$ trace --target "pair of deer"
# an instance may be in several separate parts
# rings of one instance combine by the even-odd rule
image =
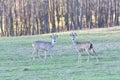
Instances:
[[[90,54],[91,49],[92,51],[95,55],[97,62],[98,60],[98,58],[96,53],[93,47],[93,44],[90,42],[89,41],[85,42],[78,42],[76,39],[76,33],[74,32],[73,31],[70,35],[72,39],[73,44],[75,48],[78,53],[78,63],[81,62],[81,52],[86,51],[88,56],[87,62],[88,60],[89,62]],[[45,52],[45,57],[44,57],[46,60],[47,53],[46,55],[47,51],[48,51],[52,50],[50,49],[53,48],[56,43],[57,38],[58,36],[54,34],[51,36],[52,40],[51,42],[37,41],[33,42],[32,45],[34,50],[33,51],[33,61],[35,58],[34,54],[35,55],[36,52],[38,55],[38,50],[41,49],[43,49]],[[52,59],[52,55],[50,53],[50,55]]]

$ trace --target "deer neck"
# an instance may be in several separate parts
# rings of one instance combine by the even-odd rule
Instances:
[[[75,39],[73,42],[74,47],[75,45],[76,47],[77,42]]]
[[[53,46],[54,48],[55,42],[52,41],[51,44],[52,48]]]

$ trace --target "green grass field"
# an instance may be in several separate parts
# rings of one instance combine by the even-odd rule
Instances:
[[[60,33],[56,33],[58,36],[57,44],[56,45],[52,50],[53,58],[51,59],[48,52],[47,60],[44,59],[44,52],[40,50],[39,54],[42,58],[37,58],[33,62],[32,57],[32,49],[33,51],[31,44],[32,42],[38,40],[49,41],[51,40],[50,35],[50,34],[34,36],[11,37],[4,37],[0,38],[0,80],[120,80],[120,31],[119,30],[115,31],[104,31],[92,32],[93,31],[85,32],[84,33],[79,31],[77,33],[77,40],[82,41],[89,41],[93,42],[96,51],[99,57],[99,63],[95,65],[96,60],[94,56],[91,56],[90,61],[86,63],[87,57],[86,51],[82,53],[82,62],[81,64],[77,63],[77,52],[73,49],[72,42],[70,36],[69,37],[70,32]]]

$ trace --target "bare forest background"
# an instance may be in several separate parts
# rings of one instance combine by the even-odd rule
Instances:
[[[0,36],[12,36],[31,35],[43,34],[47,33],[58,32],[74,30],[89,29],[96,28],[100,28],[116,26],[120,25],[120,0],[0,0]]]

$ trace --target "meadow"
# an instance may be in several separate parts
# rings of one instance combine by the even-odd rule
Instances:
[[[39,51],[40,58],[36,58],[33,62],[32,57],[32,49],[33,51],[31,44],[32,42],[38,40],[47,41],[51,41],[50,34],[38,35],[30,36],[10,37],[1,37],[0,40],[0,80],[120,80],[120,30],[111,30],[109,31],[88,31],[84,32],[80,31],[77,31],[77,40],[82,41],[89,41],[93,42],[95,50],[98,55],[99,59],[99,63],[95,64],[96,60],[94,56],[91,56],[90,60],[89,62],[85,61],[87,60],[87,56],[86,52],[82,52],[82,63],[78,63],[77,60],[77,53],[74,49],[70,36],[70,32],[56,33],[58,36],[57,43],[51,52],[53,56],[52,60],[49,55],[49,53],[47,53],[47,58],[45,61],[44,57],[44,53],[43,51]]]

